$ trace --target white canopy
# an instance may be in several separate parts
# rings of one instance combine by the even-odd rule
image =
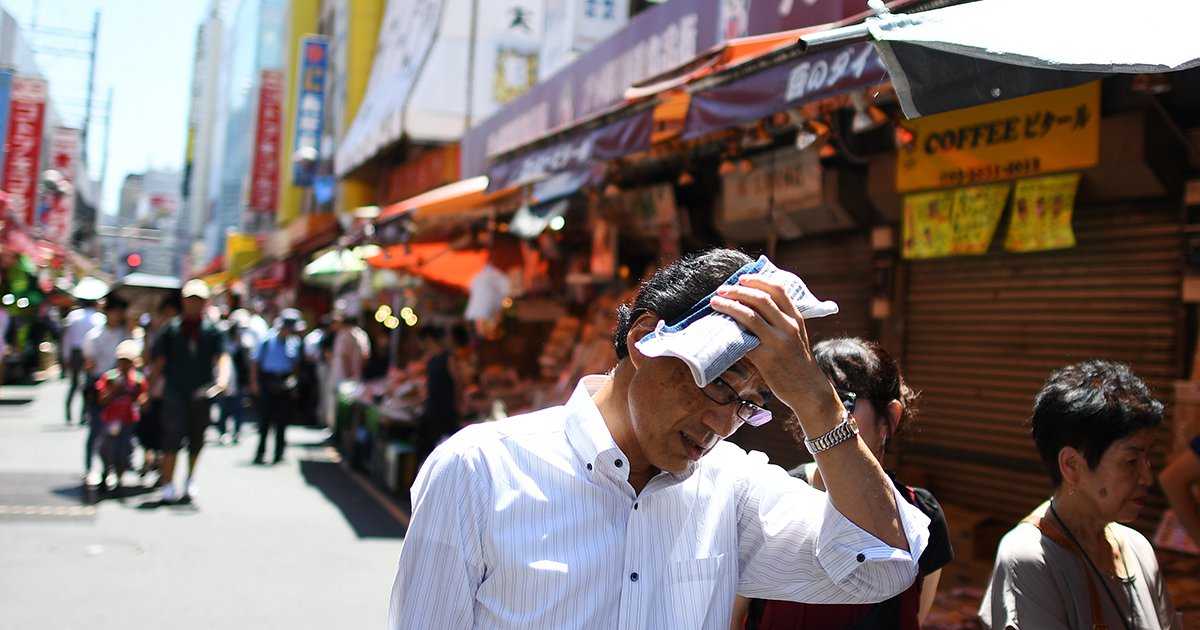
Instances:
[[[1193,0],[1139,0],[1133,2],[1062,0],[981,0],[914,14],[882,13],[863,24],[802,37],[808,46],[860,39],[867,34],[876,41],[907,117],[919,116],[1083,83],[1114,73],[1163,73],[1200,66],[1200,38],[1195,37],[1195,17],[1198,6]],[[873,0],[869,4],[879,12],[883,3]]]

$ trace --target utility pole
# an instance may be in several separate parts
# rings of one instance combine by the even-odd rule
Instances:
[[[109,147],[111,127],[111,120],[113,105],[113,89],[111,84],[108,89],[107,100],[107,104],[105,108],[104,133],[103,140],[103,153],[101,157],[100,173],[99,175],[100,201],[97,206],[103,208],[103,198],[109,155]]]
[[[94,11],[93,26],[91,34],[90,58],[85,109],[82,128],[82,160],[84,164],[88,164],[88,145],[94,87],[97,55],[99,23],[99,10]],[[106,124],[106,145],[107,143],[107,122]],[[110,105],[111,103],[111,87],[110,89]],[[107,158],[107,145],[105,150]]]

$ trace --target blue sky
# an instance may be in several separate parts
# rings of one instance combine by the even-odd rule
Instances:
[[[113,91],[112,123],[103,204],[106,212],[115,213],[120,184],[126,174],[152,168],[181,170],[184,159],[190,84],[197,27],[210,8],[210,0],[0,0],[0,6],[13,15],[24,30],[36,14],[39,26],[91,31],[94,10],[101,11],[93,112],[89,148],[91,177],[99,177],[104,133],[102,107],[110,86]],[[87,60],[38,55],[39,66],[50,82],[51,94],[67,124],[82,122],[87,82]],[[34,34],[31,43],[35,46],[85,49],[88,43]]]

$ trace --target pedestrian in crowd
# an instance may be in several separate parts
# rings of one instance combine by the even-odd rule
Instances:
[[[314,397],[313,415],[317,425],[324,426],[328,424],[324,416],[326,392],[329,385],[330,362],[331,358],[329,350],[332,346],[331,317],[327,315],[322,317],[318,325],[302,337],[303,358],[304,370],[310,374],[313,380],[312,393]]]
[[[126,316],[127,302],[114,296],[107,299],[104,307],[105,325],[93,329],[85,336],[82,347],[86,377],[84,397],[84,413],[88,423],[88,434],[85,446],[85,483],[89,486],[98,486],[102,481],[99,470],[94,467],[95,457],[102,433],[102,424],[99,417],[100,407],[96,385],[102,375],[117,366],[116,349],[121,342],[133,339],[133,333]]]
[[[469,412],[468,396],[476,381],[478,372],[477,357],[472,342],[471,334],[466,326],[461,323],[457,323],[450,328],[451,353],[450,358],[451,373],[454,379],[457,397],[457,413],[460,418],[465,417]]]
[[[324,416],[328,426],[333,429],[338,389],[344,381],[362,382],[365,365],[370,356],[371,348],[370,339],[366,332],[349,319],[344,311],[336,310],[331,315],[330,329],[332,341],[329,352],[329,375],[324,400]]]
[[[584,376],[566,405],[465,428],[443,443],[425,462],[413,487],[413,511],[392,592],[389,628],[494,628],[609,627],[725,630],[729,626],[735,594],[821,603],[875,602],[892,597],[912,585],[926,540],[928,519],[903,499],[855,431],[855,425],[810,351],[801,312],[836,312],[835,305],[816,301],[796,276],[730,249],[691,255],[659,271],[643,285],[631,305],[621,307],[614,339],[619,363],[608,375]],[[756,454],[722,441],[746,421],[757,426],[770,420],[770,398],[792,410],[820,467],[827,491],[822,493]]]
[[[116,349],[117,366],[103,374],[97,383],[98,396],[101,407],[100,418],[103,427],[100,450],[103,465],[102,482],[105,490],[120,491],[124,474],[130,467],[134,427],[140,420],[140,409],[147,399],[147,381],[136,365],[142,351],[142,343],[133,339],[120,342]]]
[[[993,573],[979,610],[985,628],[1046,630],[1102,627],[1149,630],[1180,627],[1153,549],[1142,534],[1122,524],[1134,521],[1145,506],[1154,477],[1150,465],[1155,428],[1163,422],[1163,405],[1151,395],[1150,388],[1125,365],[1105,360],[1091,360],[1054,371],[1036,398],[1030,422],[1033,440],[1050,476],[1054,494],[1000,540]]]
[[[1189,447],[1173,457],[1159,477],[1160,485],[1174,510],[1179,522],[1195,544],[1200,545],[1200,504],[1197,500],[1197,491],[1200,491],[1200,436],[1196,436],[1189,442]]]
[[[932,606],[942,570],[954,557],[944,514],[938,502],[928,490],[901,484],[891,471],[884,470],[903,498],[923,512],[930,520],[928,545],[919,558],[919,579],[903,593],[885,601],[873,604],[818,605],[784,601],[738,598],[732,628],[750,630],[819,628],[823,630],[874,629],[919,630]],[[906,428],[914,414],[912,405],[917,395],[906,385],[897,363],[878,343],[857,338],[840,338],[820,342],[811,349],[815,359],[858,424],[860,437],[877,460],[883,462],[886,445]],[[824,492],[824,480],[815,461],[797,467],[788,472]]]
[[[370,334],[370,350],[368,358],[362,369],[362,381],[372,381],[382,378],[387,377],[392,363],[391,356],[391,337],[394,332],[382,327]]]
[[[250,313],[244,309],[234,309],[222,323],[223,339],[226,354],[230,357],[232,373],[229,387],[218,399],[218,418],[217,427],[221,444],[240,444],[240,435],[249,403],[250,382],[253,369],[253,353],[256,346],[256,338],[249,328]],[[230,420],[232,420],[232,431],[230,431]]]
[[[153,378],[155,366],[152,356],[158,340],[169,323],[179,316],[182,310],[182,303],[179,294],[166,296],[161,300],[147,326],[143,341],[142,357],[143,373],[148,383],[147,399],[141,410],[141,418],[136,427],[136,435],[143,452],[143,463],[138,473],[143,481],[149,472],[159,470],[163,452],[163,423],[162,402],[164,390],[164,380]],[[164,482],[161,472],[155,482],[156,487]]]
[[[459,426],[458,405],[458,394],[452,367],[452,354],[446,343],[446,333],[444,328],[434,325],[425,325],[418,330],[425,366],[425,398],[421,413],[417,420],[417,436],[416,445],[418,461],[424,461],[442,439],[458,430]]]
[[[196,476],[197,462],[204,445],[206,429],[211,422],[211,401],[229,387],[231,373],[231,362],[225,350],[221,333],[216,324],[204,315],[210,292],[208,285],[200,279],[187,281],[181,290],[182,314],[166,325],[156,341],[152,354],[154,365],[151,388],[155,387],[157,379],[163,380],[162,420],[164,452],[160,469],[163,480],[162,502],[173,503],[181,499],[194,499],[199,491]],[[186,444],[188,451],[187,475],[182,497],[173,483],[178,453]]]
[[[61,347],[63,374],[68,380],[68,390],[65,405],[66,409],[65,413],[66,423],[70,425],[72,418],[72,404],[77,390],[86,395],[86,371],[84,370],[83,343],[88,333],[94,329],[104,326],[105,317],[95,309],[95,302],[90,300],[79,300],[77,308],[71,311],[64,320]],[[80,411],[79,424],[86,424],[86,411]]]
[[[6,384],[6,376],[7,356],[9,349],[7,338],[11,315],[7,307],[0,307],[0,385]],[[69,425],[69,416],[67,421]]]
[[[266,446],[269,432],[274,431],[274,463],[278,464],[283,461],[286,444],[286,428],[295,411],[299,373],[302,359],[302,341],[298,333],[304,329],[301,313],[292,307],[281,310],[273,331],[260,346],[256,354],[256,368],[252,371],[251,390],[258,400],[259,430],[259,441],[254,464],[265,464]]]

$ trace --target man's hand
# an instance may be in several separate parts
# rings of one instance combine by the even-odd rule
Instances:
[[[756,273],[739,277],[738,285],[722,285],[712,300],[714,310],[728,315],[760,339],[760,345],[746,354],[746,358],[755,366],[774,395],[795,412],[805,436],[816,439],[841,423],[844,409],[831,383],[814,358],[802,317],[782,286]],[[901,525],[893,486],[863,441],[856,436],[815,456],[832,504],[849,520],[894,548],[908,550],[907,536]]]
[[[739,285],[721,285],[712,303],[714,310],[730,316],[760,340],[760,345],[745,356],[758,370],[775,397],[794,410],[801,419],[821,425],[808,427],[814,430],[831,428],[840,418],[840,402],[828,379],[814,359],[802,316],[788,297],[784,288],[775,281],[756,274],[748,274],[739,278]]]

